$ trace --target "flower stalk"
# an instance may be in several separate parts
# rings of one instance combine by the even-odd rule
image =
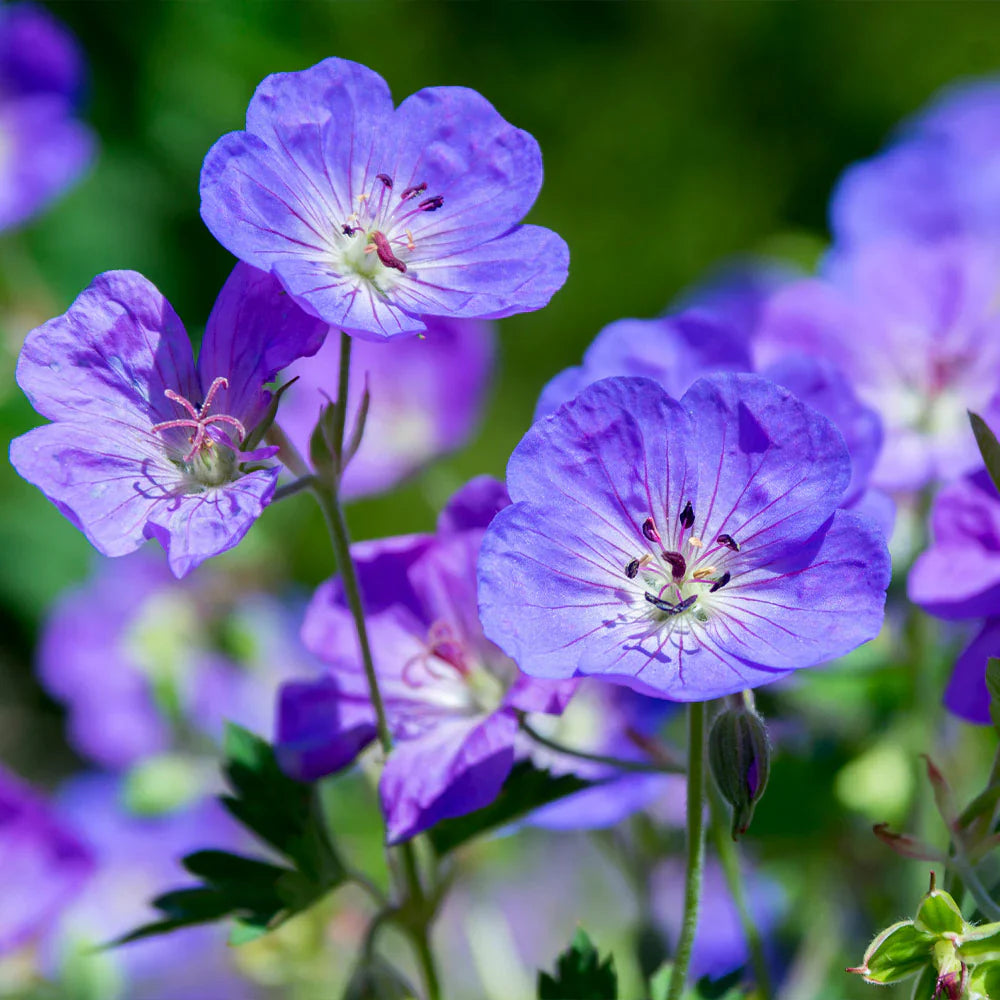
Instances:
[[[681,1000],[687,979],[697,924],[703,879],[705,851],[705,835],[704,812],[706,786],[705,775],[705,731],[706,703],[692,701],[688,706],[688,774],[686,811],[687,825],[684,909],[680,935],[673,964],[666,1000]]]

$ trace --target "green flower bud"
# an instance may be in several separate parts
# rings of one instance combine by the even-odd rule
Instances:
[[[709,736],[709,764],[720,793],[733,809],[732,835],[734,840],[746,832],[750,824],[756,804],[763,795],[768,780],[770,767],[770,743],[764,721],[754,709],[751,696],[745,694],[734,704],[735,699],[715,717]]]

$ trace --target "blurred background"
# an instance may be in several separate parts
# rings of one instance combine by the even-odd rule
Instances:
[[[349,508],[354,538],[429,530],[446,496],[472,474],[503,474],[506,458],[529,424],[539,389],[560,369],[575,362],[600,328],[617,317],[657,315],[684,289],[733,256],[764,253],[810,266],[826,244],[826,200],[844,166],[875,151],[895,125],[950,81],[1000,70],[1000,6],[975,3],[816,5],[745,3],[340,3],[254,0],[192,3],[53,3],[46,5],[76,33],[90,65],[84,113],[101,144],[92,169],[76,187],[22,229],[0,235],[0,426],[6,441],[40,422],[12,379],[16,356],[26,331],[64,310],[97,272],[118,267],[140,270],[162,289],[196,338],[233,261],[199,220],[198,178],[203,155],[222,133],[240,128],[253,87],[269,72],[304,68],[331,54],[363,62],[385,77],[398,100],[425,85],[462,84],[484,93],[508,120],[532,133],[542,146],[547,180],[529,221],[555,229],[571,246],[570,279],[548,308],[499,323],[499,363],[482,426],[470,444],[389,494]],[[907,689],[896,670],[871,668],[880,652],[870,647],[837,673],[815,672],[783,697],[772,783],[758,813],[749,846],[780,891],[794,934],[814,934],[826,968],[856,961],[875,928],[899,916],[896,889],[919,893],[922,880],[870,837],[872,821],[905,818],[919,796],[898,710]],[[41,495],[3,464],[0,475],[0,760],[47,788],[81,767],[66,738],[66,716],[35,680],[36,641],[48,609],[62,592],[85,579],[96,561],[88,544]],[[219,562],[249,568],[271,588],[290,585],[303,596],[333,568],[318,513],[305,495],[268,510],[245,545]],[[987,736],[942,715],[944,758],[976,789],[988,765]],[[540,863],[553,841],[534,835],[500,854],[476,886]],[[610,947],[616,932],[614,912],[590,918],[583,894],[560,928],[582,919]],[[558,877],[601,868],[591,841],[572,835],[579,862]],[[871,988],[838,979],[822,997],[866,996]],[[813,910],[806,927],[793,913],[805,896]],[[949,664],[941,662],[929,683],[940,692]],[[482,916],[477,947],[496,933]],[[822,914],[840,913],[824,937]]]

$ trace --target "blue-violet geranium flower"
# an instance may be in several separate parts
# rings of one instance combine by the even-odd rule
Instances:
[[[541,153],[533,136],[508,124],[482,95],[460,86],[422,89],[395,108],[385,80],[364,66],[332,57],[304,71],[270,75],[259,86],[247,110],[247,130],[224,135],[209,151],[201,174],[202,218],[218,240],[240,259],[273,273],[304,308],[350,334],[376,340],[425,330],[424,316],[496,318],[543,307],[565,281],[569,255],[564,241],[549,229],[519,224],[536,199],[542,182]]]
[[[728,373],[701,377],[678,402],[650,379],[615,377],[598,381],[529,430],[510,458],[507,484],[513,503],[497,515],[485,535],[479,565],[481,614],[484,630],[528,675],[547,678],[599,675],[648,693],[682,701],[706,700],[773,681],[796,669],[831,660],[870,639],[880,630],[891,566],[883,535],[869,519],[838,508],[851,476],[851,463],[842,437],[832,422],[774,383],[753,374]]]
[[[270,275],[238,264],[221,291],[208,322],[197,365],[185,329],[167,301],[147,279],[135,272],[119,271],[100,274],[65,313],[28,334],[18,362],[16,378],[38,412],[52,421],[12,441],[9,458],[21,476],[39,487],[104,556],[122,556],[154,537],[166,549],[171,569],[179,578],[207,558],[236,546],[273,496],[280,468],[267,462],[277,449],[241,450],[247,435],[265,415],[272,396],[263,386],[296,357],[317,351],[327,327],[299,310]]]

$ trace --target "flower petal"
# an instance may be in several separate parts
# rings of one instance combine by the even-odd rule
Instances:
[[[982,628],[957,659],[954,670],[944,695],[944,702],[949,711],[972,723],[987,725],[991,723],[990,706],[990,697],[985,681],[987,663],[990,658],[1000,656],[1000,618],[993,617],[987,620]]]

